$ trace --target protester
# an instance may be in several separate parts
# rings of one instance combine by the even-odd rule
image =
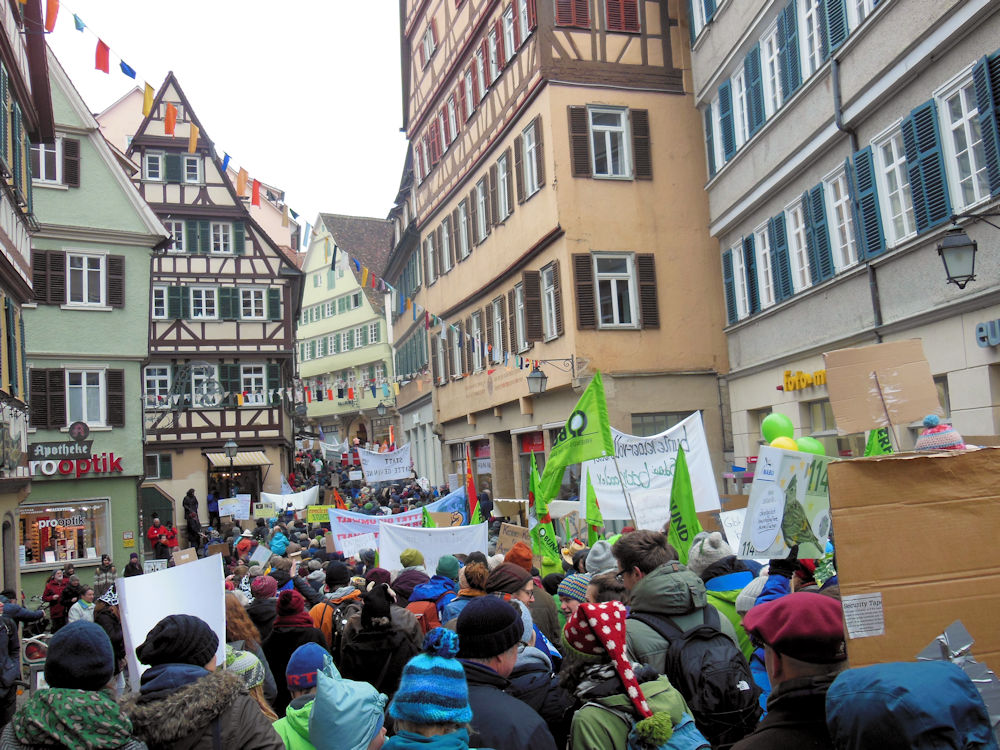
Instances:
[[[20,645],[18,634],[18,627],[12,618],[2,613],[0,608],[0,720],[5,726],[14,714],[16,706],[16,682],[21,678]]]
[[[611,601],[620,601],[627,604],[629,599],[628,592],[613,572],[593,576],[588,583],[585,601],[589,603],[599,603]]]
[[[404,603],[408,603],[410,595],[416,586],[429,582],[430,578],[424,570],[424,556],[417,550],[409,548],[402,551],[399,557],[400,563],[403,567],[400,573],[393,579],[392,588]]]
[[[575,613],[580,604],[586,600],[587,587],[591,579],[591,575],[574,573],[567,576],[563,579],[558,588],[559,603],[561,612],[567,620]]]
[[[57,568],[50,576],[43,591],[42,600],[49,603],[49,614],[51,621],[51,633],[55,633],[66,624],[67,611],[61,602],[61,596],[69,581],[64,575],[63,570]]]
[[[497,597],[486,596],[475,599],[467,605],[457,619],[456,628],[459,639],[459,656],[465,672],[469,695],[469,703],[473,713],[471,745],[499,750],[519,750],[526,747],[535,750],[554,750],[556,746],[551,733],[537,713],[526,704],[504,692],[510,686],[509,677],[517,661],[518,646],[525,626],[518,614],[510,604]]]
[[[749,660],[753,653],[754,649],[741,623],[741,619],[735,608],[735,601],[744,587],[754,579],[754,575],[735,555],[720,532],[703,532],[695,536],[688,554],[687,567],[702,578],[706,589],[706,597],[709,603],[728,619],[733,626],[742,654]]]
[[[273,711],[264,695],[263,690],[265,675],[264,665],[261,660],[251,652],[235,649],[227,643],[225,666],[226,670],[239,675],[243,681],[244,686],[250,696],[258,706],[262,714],[270,721],[274,722],[279,718]]]
[[[108,636],[99,626],[91,622],[79,621],[65,626],[50,639],[44,669],[47,688],[32,691],[10,722],[10,715],[3,715],[4,728],[0,737],[0,747],[4,750],[41,750],[47,748],[72,748],[132,750],[143,750],[146,746],[134,736],[132,723],[107,690],[115,672],[115,654]]]
[[[485,585],[489,572],[486,564],[479,562],[468,562],[460,570],[458,576],[459,589],[456,596],[444,607],[441,619],[443,624],[447,624],[454,620],[471,600],[486,594]]]
[[[90,622],[94,622],[94,605],[95,593],[93,587],[87,586],[82,589],[79,599],[71,607],[67,618],[70,623],[81,620],[85,620]]]
[[[361,591],[350,582],[350,570],[346,564],[338,560],[329,562],[325,575],[324,600],[312,607],[309,613],[316,627],[322,631],[327,641],[327,647],[338,664],[344,627],[351,616],[361,612]]]
[[[277,582],[271,577],[262,575],[254,578],[250,584],[250,589],[253,600],[246,608],[247,614],[260,635],[261,645],[270,636],[277,613],[276,609],[277,603]]]
[[[587,554],[585,565],[585,571],[592,576],[596,576],[608,572],[615,572],[616,568],[616,562],[611,548],[611,544],[605,540],[597,540]]]
[[[432,623],[426,630],[439,626],[444,620],[443,613],[444,609],[456,596],[456,586],[460,565],[458,560],[453,555],[444,555],[439,559],[434,576],[430,580],[415,587],[408,598],[408,609],[416,614],[423,615],[426,621]],[[426,602],[424,606],[419,605]]]
[[[259,631],[234,593],[227,592],[225,596],[226,618],[226,639],[227,645],[238,651],[246,651],[256,656],[261,663],[264,673],[262,688],[263,697],[271,704],[277,696],[276,682],[262,648],[262,639]]]
[[[95,571],[94,586],[95,597],[99,599],[108,589],[112,587],[117,576],[117,571],[109,555],[105,554],[101,556],[101,562]]]
[[[316,699],[309,720],[309,732],[310,740],[317,750],[380,750],[385,740],[384,716],[388,698],[366,682],[355,681],[342,678],[329,657],[324,667],[317,675]]]
[[[143,569],[139,559],[139,555],[133,552],[130,555],[129,561],[125,567],[123,573],[123,577],[131,577],[143,574]]]
[[[272,569],[269,575],[275,579],[279,592],[294,588],[311,607],[323,601],[322,595],[317,591],[303,578],[297,573],[297,563],[287,558],[272,556],[270,562]]]
[[[541,586],[540,579],[534,589],[534,600],[526,603],[531,611],[534,624],[545,637],[549,643],[556,644],[559,640],[559,610],[553,597]],[[520,541],[514,545],[504,558],[504,562],[516,564],[533,576],[535,575],[532,565],[533,559],[532,549],[525,543]]]
[[[248,529],[241,532],[240,538],[236,545],[235,550],[236,555],[241,559],[248,559],[255,544],[253,533]]]
[[[79,577],[68,571],[71,569],[68,565],[64,575],[67,582],[60,595],[59,604],[63,607],[67,621],[70,611],[73,606],[84,592],[84,588],[81,583]]]
[[[283,743],[258,705],[248,694],[240,675],[216,668],[217,636],[202,619],[189,615],[170,615],[158,622],[136,650],[137,659],[150,667],[141,675],[138,695],[126,698],[122,703],[122,711],[133,723],[135,735],[153,749],[158,748],[241,748],[245,750],[283,750]]]
[[[291,698],[284,677],[286,668],[291,655],[299,646],[311,642],[326,648],[326,640],[322,632],[315,627],[308,613],[304,611],[305,601],[295,589],[280,592],[277,601],[273,631],[263,643],[263,651],[275,677],[277,688],[277,694],[273,706],[278,715],[282,715]]]
[[[280,524],[275,527],[268,545],[273,554],[281,556],[286,553],[290,541],[284,532],[285,528]]]
[[[113,587],[104,593],[96,603],[94,609],[94,622],[105,631],[113,648],[115,660],[113,676],[115,688],[118,694],[122,694],[125,688],[125,681],[124,672],[126,665],[126,649],[123,628],[119,608],[119,601],[115,588]]]
[[[314,643],[306,643],[295,650],[289,659],[285,674],[290,696],[290,702],[285,711],[284,717],[275,722],[274,727],[284,743],[287,750],[308,750],[314,747],[310,741],[309,720],[314,704],[318,675],[331,656],[326,650]]]
[[[171,552],[169,540],[164,529],[159,535],[154,545],[154,559],[171,561]]]
[[[161,521],[158,515],[155,512],[152,516],[152,522],[150,527],[147,531],[147,538],[151,546],[155,546],[158,542],[161,535],[165,534],[166,530]]]

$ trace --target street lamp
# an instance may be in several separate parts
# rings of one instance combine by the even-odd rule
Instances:
[[[964,289],[969,282],[975,279],[974,267],[977,248],[977,243],[969,238],[963,229],[953,224],[939,243],[937,249],[945,267],[948,283],[955,283],[959,289]]]
[[[376,408],[377,415],[380,417],[384,417],[387,411],[386,406],[383,402],[379,402]]]
[[[530,373],[527,377],[529,392],[533,395],[539,395],[545,392],[547,384],[547,376],[540,370],[536,364]]]
[[[238,445],[233,439],[229,439],[223,446],[224,451],[229,460],[228,490],[227,494],[232,495],[233,471],[233,462],[238,452]]]

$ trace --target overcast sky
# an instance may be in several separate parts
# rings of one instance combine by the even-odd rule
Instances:
[[[146,80],[157,90],[168,71],[173,70],[219,154],[229,152],[236,167],[245,167],[251,176],[286,190],[289,205],[312,223],[317,211],[384,217],[391,207],[399,182],[406,146],[402,132],[397,0],[286,0],[280,3],[249,0],[69,0],[61,8],[49,43],[92,112],[99,112],[133,87],[134,82],[119,71],[120,58],[136,70],[139,87]],[[94,70],[95,33],[111,48],[110,75]],[[73,12],[89,27],[82,33],[75,30]]]

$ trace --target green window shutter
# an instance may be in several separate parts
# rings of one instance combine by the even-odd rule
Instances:
[[[329,290],[334,288],[335,284],[335,273],[332,267],[327,272],[327,289]]]
[[[713,121],[711,107],[710,105],[704,110],[704,117],[708,166],[709,176],[712,177],[716,174],[717,168],[715,161]]]
[[[803,194],[803,208],[806,219],[807,252],[809,257],[811,281],[815,284],[832,277],[834,272],[825,207],[823,184],[821,183]]]
[[[19,371],[16,365],[17,360],[16,327],[16,310],[13,298],[7,297],[5,301],[5,310],[6,356],[9,367],[9,376],[11,392],[14,396],[18,396]]]
[[[784,214],[780,214],[770,219],[768,224],[769,242],[771,253],[772,277],[775,293],[775,301],[779,302],[792,296],[793,288],[789,260],[786,228]]]
[[[853,167],[853,199],[857,224],[859,254],[860,258],[870,258],[880,255],[886,248],[884,233],[877,191],[872,148],[870,146],[854,154]]]
[[[281,388],[281,365],[272,363],[267,365],[266,370],[267,397],[269,403],[281,403],[280,394],[273,392]]]
[[[171,183],[180,183],[182,179],[182,160],[180,154],[166,154],[164,159],[165,165],[164,173],[166,182]]]
[[[267,315],[269,320],[274,321],[281,321],[281,287],[270,287],[267,292]]]
[[[727,162],[735,153],[736,149],[731,84],[728,80],[718,87],[720,122],[721,135],[724,155]]]
[[[25,336],[25,327],[23,311],[19,318],[20,350],[20,358],[21,356],[19,371],[26,392],[28,384],[27,367]],[[21,400],[27,400],[25,397]]]
[[[360,330],[361,330],[361,346],[367,346],[369,342],[368,339],[368,331],[367,326],[363,326]]]
[[[744,237],[742,243],[742,248],[748,296],[748,311],[750,315],[760,311],[760,306],[756,266],[755,239],[753,233]]]
[[[241,311],[240,290],[237,288],[224,286],[219,288],[218,292],[219,306],[219,314],[221,319],[226,321],[239,319]]]
[[[796,4],[797,0],[790,0],[777,19],[777,34],[779,50],[780,79],[783,101],[789,99],[801,84],[801,68],[799,52]]]
[[[236,255],[243,255],[245,252],[245,243],[246,239],[245,234],[245,227],[244,222],[240,221],[233,222],[233,253]]]
[[[199,238],[199,221],[192,219],[185,220],[185,251],[195,253],[199,252],[198,242]]]
[[[914,212],[918,233],[923,233],[949,220],[951,211],[935,102],[931,99],[913,110],[901,125],[910,182]]]
[[[846,4],[846,0],[825,0],[825,14],[824,19],[825,42],[824,59],[830,55],[847,39],[849,32]]]
[[[337,309],[339,313],[343,313],[347,311],[346,307],[347,297],[343,297],[337,300]]]
[[[310,359],[316,359],[316,340],[311,340],[309,343],[309,353]]]
[[[0,116],[0,148],[4,162],[10,164],[8,144],[9,132],[9,121],[7,115],[10,98],[8,73],[5,66],[0,67]]]
[[[986,162],[988,182],[992,196],[1000,195],[1000,55],[995,53],[991,56],[982,58],[974,65],[973,78],[982,137],[982,143]]]
[[[225,402],[234,407],[238,402],[235,394],[242,391],[242,387],[240,373],[240,366],[237,364],[223,364],[219,366],[219,378],[221,387],[224,393],[229,395],[225,397]]]
[[[171,286],[167,288],[167,318],[178,319],[183,317],[183,310],[182,299],[187,296],[185,287]]]
[[[172,479],[172,455],[168,453],[163,454],[159,454],[159,479]]]
[[[181,287],[181,317],[185,319],[190,319],[191,315],[190,310],[190,292],[187,287]]]
[[[724,292],[727,315],[727,324],[734,324],[737,320],[737,311],[732,254],[732,250],[726,250],[722,256],[723,277],[724,285]]]
[[[748,53],[744,60],[744,69],[746,85],[746,106],[748,117],[749,134],[751,137],[759,131],[765,122],[765,111],[761,69],[759,44],[756,44]]]
[[[207,254],[211,251],[211,231],[210,222],[206,220],[199,220],[198,224],[199,230],[199,252]]]

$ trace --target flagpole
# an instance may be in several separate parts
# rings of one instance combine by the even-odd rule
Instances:
[[[634,525],[637,525],[637,519],[634,507],[632,503],[629,495],[625,488],[625,485],[615,451],[612,456],[626,503],[626,505],[630,513]]]

